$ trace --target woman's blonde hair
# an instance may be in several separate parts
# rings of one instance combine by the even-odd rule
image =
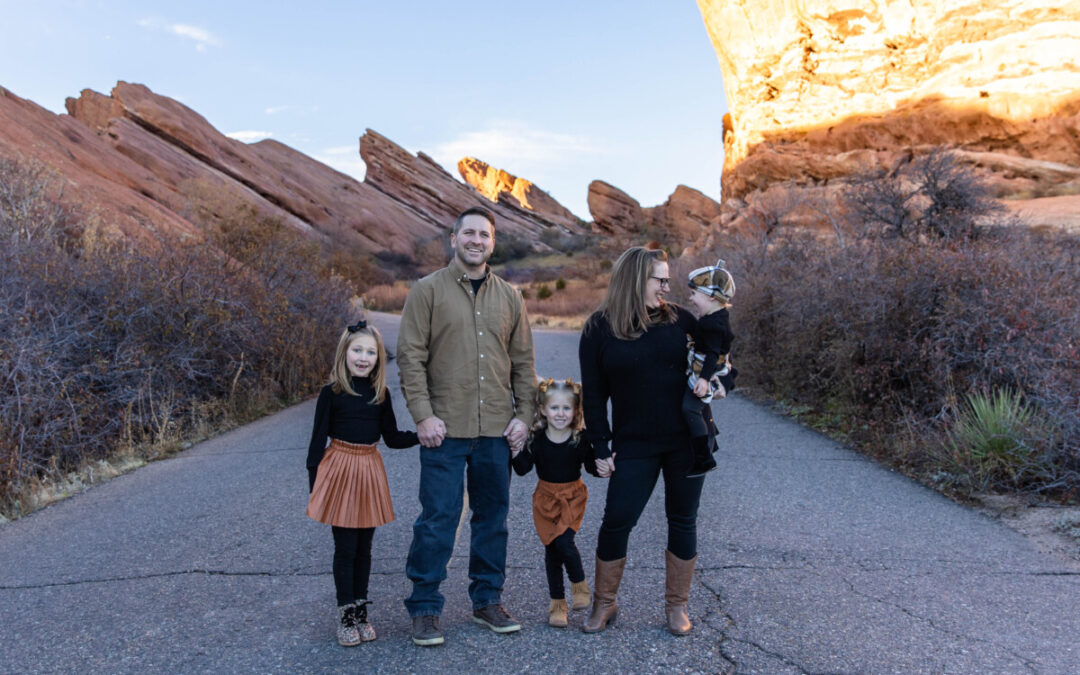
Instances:
[[[624,340],[637,339],[651,325],[673,322],[677,316],[674,308],[662,300],[652,318],[645,302],[645,291],[648,280],[656,264],[668,262],[664,250],[641,247],[631,247],[622,253],[614,265],[607,292],[599,310],[606,319],[615,337]]]
[[[557,381],[549,377],[539,382],[536,397],[536,410],[532,431],[536,431],[545,428],[548,423],[543,415],[542,410],[551,396],[558,393],[570,394],[572,401],[573,417],[569,426],[574,443],[578,441],[583,425],[583,414],[581,388],[581,384],[575,382],[569,378],[565,380]]]
[[[340,336],[336,350],[330,380],[334,393],[340,393],[344,392],[354,396],[359,394],[352,388],[351,377],[346,360],[350,344],[359,337],[366,335],[374,338],[377,351],[377,362],[373,368],[369,377],[375,393],[370,403],[379,405],[384,400],[386,392],[385,374],[386,352],[385,346],[381,335],[377,328],[362,321],[357,324],[345,329]]]

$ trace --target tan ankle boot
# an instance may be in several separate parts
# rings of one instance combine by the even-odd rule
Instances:
[[[573,610],[579,610],[588,608],[590,603],[590,589],[587,581],[583,581],[571,583],[572,602],[571,606]]]
[[[564,598],[550,599],[549,610],[549,625],[555,627],[565,627],[568,625],[567,610],[567,604]]]
[[[687,605],[697,556],[689,560],[682,560],[669,551],[665,551],[666,565],[666,578],[665,611],[668,631],[673,634],[681,636],[689,634],[692,627],[687,611]]]
[[[595,562],[596,567],[592,608],[588,617],[582,628],[583,632],[590,633],[600,632],[606,628],[609,624],[614,625],[618,612],[616,597],[625,565],[626,557],[612,561],[603,561],[597,558]]]

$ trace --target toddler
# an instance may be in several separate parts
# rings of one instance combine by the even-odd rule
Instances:
[[[723,260],[718,260],[716,265],[698,268],[689,274],[690,302],[698,318],[692,338],[693,345],[688,354],[688,389],[684,392],[683,413],[690,429],[692,462],[688,477],[701,476],[717,467],[713,456],[710,430],[711,414],[709,403],[715,398],[723,398],[733,387],[737,370],[731,365],[729,352],[734,338],[729,322],[728,308],[735,291],[734,281]]]

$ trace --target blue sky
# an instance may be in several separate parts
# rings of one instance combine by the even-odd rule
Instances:
[[[204,2],[0,0],[0,85],[55,112],[64,112],[64,99],[88,88],[107,94],[118,80],[142,83],[193,108],[223,132],[245,140],[271,137],[359,178],[364,176],[356,139],[370,127],[411,151],[431,155],[457,177],[456,161],[468,154],[532,181],[586,220],[588,182],[600,178],[628,192],[646,206],[662,203],[680,182],[719,199],[722,153],[721,120],[726,108],[720,69],[694,0],[552,0],[542,3],[425,1]]]

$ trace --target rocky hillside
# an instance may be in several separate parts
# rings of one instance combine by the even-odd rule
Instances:
[[[929,145],[948,145],[963,151],[959,156],[989,179],[999,197],[1018,201],[1012,207],[1057,222],[1064,212],[1080,222],[1080,80],[1075,58],[1080,52],[1080,3],[1075,0],[966,0],[945,3],[928,0],[773,0],[751,3],[699,0],[698,4],[719,59],[731,113],[724,119],[725,160],[722,195],[739,199],[783,181],[818,186],[870,167],[892,169]]]
[[[55,171],[63,181],[63,200],[95,215],[103,229],[150,242],[165,234],[196,236],[232,211],[242,208],[264,217],[275,217],[300,232],[369,253],[412,259],[420,243],[442,236],[455,215],[468,206],[484,202],[497,213],[502,231],[539,244],[539,234],[552,227],[570,233],[582,230],[576,219],[552,218],[521,203],[504,200],[493,204],[469,186],[458,181],[422,152],[416,156],[369,129],[360,140],[359,151],[367,165],[367,176],[361,183],[277,141],[265,140],[250,145],[226,137],[193,110],[142,85],[120,82],[108,96],[89,90],[67,100],[67,115],[57,115],[0,87],[0,156],[37,160]]]

